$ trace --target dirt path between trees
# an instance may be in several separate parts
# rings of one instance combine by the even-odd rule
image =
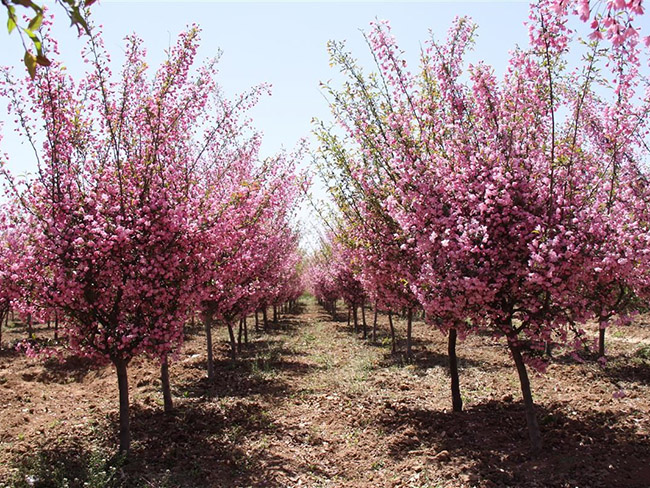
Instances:
[[[391,355],[384,317],[380,319],[380,337],[376,345],[362,339],[342,321],[335,322],[311,300],[303,300],[301,313],[287,314],[269,333],[251,333],[251,342],[234,365],[229,359],[224,330],[217,351],[217,381],[208,384],[205,373],[205,343],[200,327],[190,330],[183,352],[170,369],[176,412],[170,416],[163,413],[155,362],[139,359],[130,366],[133,442],[132,460],[120,469],[107,468],[105,461],[115,449],[117,402],[115,374],[110,367],[97,368],[82,360],[38,363],[6,349],[0,354],[0,486],[280,487],[548,487],[650,487],[650,363],[638,350],[650,335],[646,316],[632,326],[612,330],[610,360],[604,368],[592,361],[581,364],[563,356],[551,365],[546,376],[532,376],[533,390],[546,447],[541,457],[531,459],[516,374],[503,345],[486,337],[471,337],[458,345],[465,413],[452,413],[443,336],[418,322],[414,328],[416,359],[408,364],[400,354]],[[5,340],[16,340],[24,332],[19,325],[5,332]]]

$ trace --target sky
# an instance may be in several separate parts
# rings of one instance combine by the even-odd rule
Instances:
[[[330,67],[326,46],[328,40],[345,40],[350,51],[366,66],[371,67],[368,49],[359,30],[367,30],[370,22],[376,19],[389,20],[399,44],[414,67],[417,61],[421,45],[432,33],[442,40],[455,16],[469,15],[479,26],[477,42],[470,61],[483,60],[494,67],[498,75],[505,70],[509,51],[527,40],[526,20],[528,5],[525,1],[475,2],[449,1],[384,2],[359,1],[355,2],[291,1],[280,2],[168,1],[129,1],[101,0],[92,7],[93,22],[103,27],[105,45],[113,55],[114,72],[118,72],[121,64],[125,36],[135,32],[143,39],[148,51],[149,66],[156,68],[164,58],[164,52],[187,26],[196,23],[202,28],[199,61],[222,52],[217,79],[227,95],[233,96],[261,83],[271,83],[273,95],[263,98],[251,112],[255,127],[263,133],[262,156],[271,156],[283,147],[291,151],[301,138],[310,138],[312,119],[330,120],[328,104],[319,86],[321,82],[338,79],[337,69]],[[80,74],[84,68],[80,55],[85,38],[78,38],[61,8],[46,0],[55,16],[54,33],[62,53],[61,59],[72,75]],[[8,168],[15,174],[34,171],[35,160],[23,141],[12,132],[13,126],[5,104],[0,99],[0,121],[4,122],[0,153],[8,154]],[[21,74],[23,50],[18,36],[0,28],[0,66],[14,66]]]

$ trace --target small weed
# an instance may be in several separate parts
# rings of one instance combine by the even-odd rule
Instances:
[[[647,345],[640,348],[635,351],[634,356],[643,359],[650,360],[650,346]]]
[[[307,344],[312,343],[316,341],[316,337],[314,334],[310,333],[306,333],[304,336],[304,340],[305,344]]]
[[[0,484],[0,487],[26,488],[30,487],[49,488],[116,488],[122,485],[122,480],[117,479],[120,468],[124,463],[124,459],[120,458],[108,461],[106,456],[99,452],[83,453],[72,453],[64,457],[54,451],[41,451],[35,454],[22,459],[8,485]]]

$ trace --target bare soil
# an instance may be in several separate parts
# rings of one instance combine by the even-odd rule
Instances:
[[[251,331],[251,341],[235,363],[230,362],[225,330],[216,344],[217,380],[210,384],[205,377],[205,340],[199,326],[188,330],[187,343],[170,370],[176,413],[164,415],[156,362],[138,358],[129,367],[133,447],[128,462],[110,459],[117,446],[117,379],[112,367],[96,367],[82,359],[34,361],[7,346],[27,334],[20,323],[3,330],[4,349],[0,353],[0,487],[107,487],[472,487],[650,487],[650,319],[644,315],[631,326],[608,329],[608,362],[603,367],[593,359],[580,363],[560,353],[545,375],[532,374],[532,386],[545,447],[541,456],[531,457],[517,376],[504,344],[483,336],[473,336],[458,345],[464,413],[451,413],[445,337],[421,323],[414,324],[415,358],[409,362],[400,354],[391,354],[385,317],[381,317],[378,343],[363,339],[342,321],[334,321],[311,300],[305,299],[296,313],[287,314],[267,333]],[[44,337],[53,333],[39,326],[36,334]],[[403,334],[404,322],[396,322]]]

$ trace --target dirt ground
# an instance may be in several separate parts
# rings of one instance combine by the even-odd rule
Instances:
[[[184,350],[170,370],[176,411],[172,416],[163,414],[156,363],[142,358],[130,364],[133,446],[129,463],[107,462],[116,449],[117,401],[116,375],[111,367],[94,367],[82,359],[36,362],[6,347],[27,334],[19,323],[3,332],[4,349],[0,353],[0,487],[249,487],[587,487],[650,487],[650,317],[641,317],[631,326],[608,329],[609,360],[604,367],[592,360],[581,364],[560,355],[545,375],[532,375],[533,391],[545,446],[542,456],[531,458],[517,376],[504,344],[482,336],[471,337],[458,345],[464,413],[452,413],[446,364],[446,337],[420,323],[415,323],[415,361],[408,363],[401,354],[391,355],[385,316],[380,318],[381,334],[375,345],[354,333],[344,321],[334,321],[310,299],[304,299],[296,313],[285,315],[269,333],[251,333],[251,342],[234,364],[229,359],[224,330],[216,344],[217,380],[209,384],[205,371],[205,340],[199,327],[189,331]]]

